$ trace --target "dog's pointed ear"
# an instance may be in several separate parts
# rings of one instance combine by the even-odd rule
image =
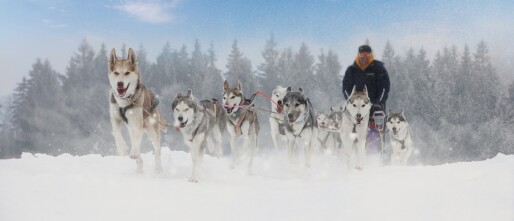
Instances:
[[[330,109],[332,111],[332,113],[335,109],[332,105]]]
[[[355,94],[356,90],[356,86],[355,84],[350,95],[350,97]]]
[[[113,64],[117,60],[116,51],[115,53],[115,49],[114,47],[111,51],[109,58],[109,63]]]
[[[402,117],[404,117],[404,110],[402,108],[400,112]]]
[[[364,85],[364,90],[363,91],[366,96],[368,96],[368,90],[366,85]]]
[[[181,98],[182,96],[182,94],[181,93],[177,93],[175,97],[175,99]]]
[[[391,115],[392,111],[391,113],[391,110],[388,110],[388,115],[387,113],[388,116]]]
[[[291,86],[290,88],[289,86],[286,91],[286,93],[290,93],[292,90]]]
[[[243,89],[239,80],[238,80],[236,89],[240,92],[238,93],[243,93]]]
[[[224,83],[224,91],[228,91],[230,88],[228,81],[229,80],[225,80]]]
[[[340,106],[340,111],[344,111],[345,106],[343,105]]]
[[[187,95],[185,96],[190,97],[192,96],[192,89],[188,89]]]
[[[112,66],[117,60],[117,58],[114,47],[111,51],[108,62],[109,66],[109,70],[112,70]]]
[[[304,91],[302,87],[299,87],[299,92],[303,94]]]
[[[136,54],[134,52],[132,48],[129,48],[128,53],[128,58],[127,58],[129,62],[129,63],[133,64],[137,64]]]

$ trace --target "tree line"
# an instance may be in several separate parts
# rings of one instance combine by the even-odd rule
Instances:
[[[431,62],[423,49],[416,51],[412,49],[402,56],[396,54],[392,46],[388,41],[381,59],[385,64],[391,78],[391,89],[387,108],[395,110],[403,109],[412,125],[419,153],[417,159],[425,163],[439,163],[464,160],[484,159],[499,153],[514,153],[514,142],[510,135],[514,132],[512,125],[514,117],[514,82],[504,88],[490,60],[486,43],[480,42],[473,53],[466,44],[462,52],[456,47],[442,48]],[[3,121],[0,125],[0,158],[19,157],[23,152],[55,154],[68,153],[80,155],[93,153],[114,154],[115,150],[107,108],[110,87],[107,78],[107,48],[103,43],[97,52],[85,39],[70,59],[65,73],[61,74],[54,70],[48,60],[37,59],[29,73],[16,87],[8,104],[2,107]],[[205,51],[197,39],[191,51],[184,45],[175,49],[167,42],[154,62],[148,61],[146,51],[142,45],[135,49],[143,83],[162,99],[160,107],[166,117],[171,121],[170,106],[164,101],[171,101],[175,94],[191,88],[198,99],[221,98],[223,80],[228,79],[232,85],[239,79],[248,98],[256,89],[269,94],[278,85],[304,88],[317,111],[327,110],[332,106],[343,104],[341,81],[344,71],[337,55],[333,50],[321,50],[316,59],[305,42],[296,50],[291,47],[279,48],[272,34],[265,42],[262,52],[263,62],[253,67],[251,62],[239,48],[237,40],[233,42],[230,53],[226,59],[226,72],[216,66],[217,59],[212,42]],[[175,149],[184,149],[180,137],[171,128],[163,138],[163,145]],[[256,105],[269,109],[269,101],[257,98]],[[267,124],[267,113],[260,112],[261,124]],[[126,57],[127,47],[123,46],[118,57]]]

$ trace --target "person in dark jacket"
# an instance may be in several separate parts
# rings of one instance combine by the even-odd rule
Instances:
[[[390,85],[388,73],[385,68],[383,62],[374,59],[371,47],[367,45],[363,45],[358,48],[358,54],[353,64],[346,69],[342,84],[342,89],[345,99],[348,99],[355,85],[357,91],[364,91],[364,85],[366,85],[368,90],[368,94],[373,105],[370,111],[370,118],[376,110],[380,110],[385,111]]]

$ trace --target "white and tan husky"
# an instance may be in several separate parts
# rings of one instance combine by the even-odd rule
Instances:
[[[237,141],[240,136],[244,136],[245,147],[249,148],[249,162],[248,171],[251,172],[254,156],[257,150],[257,138],[260,128],[255,110],[251,107],[246,106],[246,99],[243,94],[243,88],[238,80],[236,88],[230,88],[228,81],[225,80],[222,97],[223,105],[227,115],[227,129],[231,137],[230,139],[230,143],[233,161],[232,168],[239,163],[239,151],[237,147]]]
[[[145,132],[154,146],[155,164],[155,172],[162,172],[161,158],[160,155],[161,150],[160,143],[161,132],[166,130],[166,121],[161,116],[157,107],[158,101],[154,93],[145,87],[141,82],[141,76],[138,68],[136,56],[131,47],[128,51],[128,59],[118,59],[115,53],[115,48],[111,51],[108,63],[108,76],[111,87],[110,100],[110,115],[112,126],[113,134],[118,153],[123,156],[129,154],[130,158],[136,160],[138,173],[143,171],[143,162],[140,155],[140,146],[143,134]],[[122,135],[120,127],[123,121],[126,125],[129,133],[131,148],[129,153],[129,149]]]
[[[411,129],[406,119],[403,110],[399,112],[390,112],[388,113],[386,125],[390,132],[391,144],[392,149],[391,158],[391,165],[406,165],[407,161],[411,154],[413,150],[412,134]]]
[[[347,159],[347,163],[349,170],[353,169],[362,170],[366,159],[366,142],[368,131],[368,126],[371,103],[368,94],[367,87],[365,86],[363,91],[356,91],[356,88],[354,87],[351,94],[348,98],[345,111],[343,112],[340,134],[343,145],[343,151]],[[357,155],[357,160],[353,159],[355,154]]]

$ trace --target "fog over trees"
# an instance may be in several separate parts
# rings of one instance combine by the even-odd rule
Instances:
[[[404,110],[407,118],[413,129],[415,147],[419,152],[413,157],[418,163],[432,164],[487,159],[499,153],[514,154],[514,82],[510,83],[505,87],[490,59],[486,42],[481,41],[474,48],[464,44],[463,49],[456,46],[441,48],[431,60],[423,49],[411,49],[404,54],[397,54],[392,44],[387,43],[381,57],[375,58],[384,62],[390,75],[391,89],[387,106],[389,110]],[[85,39],[70,59],[65,73],[57,73],[48,60],[37,59],[28,74],[17,86],[10,97],[0,107],[0,158],[20,157],[22,152],[56,154],[68,153],[78,155],[95,153],[105,155],[116,154],[108,113],[108,101],[110,90],[107,75],[107,55],[111,48],[103,44],[97,51]],[[171,122],[170,101],[179,92],[184,93],[190,88],[198,99],[221,98],[223,80],[227,78],[232,86],[239,80],[242,84],[245,96],[250,97],[257,89],[269,94],[277,85],[290,86],[295,90],[302,86],[316,111],[326,111],[332,106],[344,104],[341,88],[342,75],[349,63],[341,63],[336,53],[331,49],[312,52],[305,42],[297,49],[287,46],[279,46],[273,35],[263,41],[262,57],[264,63],[254,64],[238,46],[238,41],[234,39],[228,58],[217,58],[212,42],[205,48],[197,39],[193,46],[165,44],[155,61],[148,61],[144,45],[130,46],[136,51],[143,84],[158,94],[162,101],[159,106],[164,116]],[[186,150],[181,137],[173,128],[169,128],[162,140],[162,145],[174,150]],[[259,116],[263,131],[258,137],[260,149],[271,149],[267,112],[260,111]],[[256,97],[256,104],[259,108],[270,109],[270,102],[263,97]],[[226,72],[215,66],[218,59],[226,60]],[[126,56],[127,45],[118,51],[119,57]],[[151,150],[149,142],[143,141],[143,151]]]

